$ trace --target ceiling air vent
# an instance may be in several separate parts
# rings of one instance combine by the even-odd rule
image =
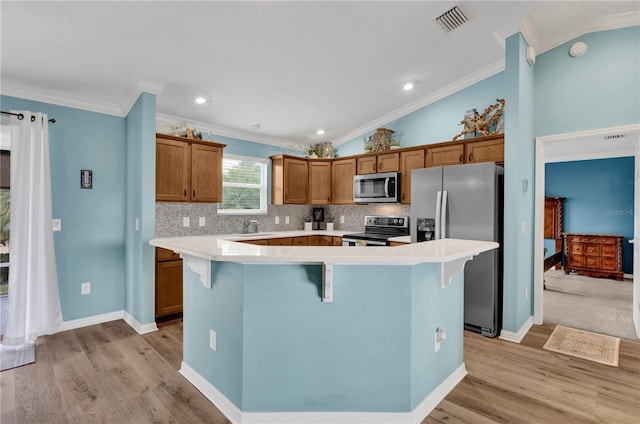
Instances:
[[[447,33],[452,31],[468,21],[468,19],[462,11],[458,5],[453,7],[439,16],[435,19],[443,31]]]
[[[603,137],[603,139],[608,141],[621,139],[626,137],[626,135],[624,134],[615,134],[613,135],[608,135]]]

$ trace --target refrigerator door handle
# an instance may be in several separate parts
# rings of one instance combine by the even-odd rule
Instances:
[[[443,239],[447,237],[446,235],[447,223],[447,217],[448,195],[448,191],[444,189],[442,197],[441,228],[440,233],[441,231],[441,238]]]
[[[442,191],[438,191],[437,194],[436,204],[435,219],[435,239],[437,240],[441,238],[441,217],[442,195]]]

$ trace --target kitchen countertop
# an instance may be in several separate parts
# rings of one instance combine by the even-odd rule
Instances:
[[[453,239],[446,239],[389,247],[319,246],[265,246],[241,243],[245,240],[319,235],[340,236],[353,231],[278,231],[252,234],[234,234],[164,238],[157,238],[150,241],[151,245],[168,249],[184,255],[215,261],[226,261],[244,263],[327,263],[339,265],[360,265],[364,264],[377,265],[385,264],[392,265],[414,265],[422,263],[444,263],[475,255],[499,247],[498,243],[494,242]]]

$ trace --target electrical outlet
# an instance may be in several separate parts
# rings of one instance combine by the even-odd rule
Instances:
[[[200,227],[204,227],[206,223],[206,221],[205,217],[199,217],[199,225]]]
[[[438,352],[441,346],[441,344],[438,340],[438,335],[437,330],[436,333],[434,335],[434,352]]]
[[[343,224],[345,223],[345,217],[341,215],[340,218],[340,223]]]
[[[81,295],[87,295],[91,293],[91,283],[89,282],[85,282],[81,284]]]
[[[290,219],[289,216],[285,216],[285,224],[289,225],[288,224],[290,223]]]
[[[528,300],[528,289],[526,286],[524,289],[524,299],[527,300]]]
[[[134,224],[136,233],[138,230],[139,232],[139,225],[140,221],[139,218],[136,218]]]
[[[440,349],[441,345],[446,341],[447,334],[446,336],[446,330],[447,329],[438,327],[435,334],[434,341],[434,352],[436,352]]]
[[[210,335],[209,342],[210,348],[214,351],[216,351],[217,347],[217,339],[216,332],[212,330],[210,330]]]
[[[190,218],[188,217],[183,217],[183,227],[189,227],[190,225]]]
[[[52,229],[54,232],[58,232],[61,231],[62,228],[61,219],[52,219]]]
[[[525,235],[526,231],[526,226],[524,222],[521,222],[520,229],[520,233],[521,235]]]
[[[275,225],[278,225],[280,222],[279,216],[275,216]]]

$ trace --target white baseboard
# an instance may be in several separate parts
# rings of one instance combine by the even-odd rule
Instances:
[[[432,392],[411,412],[384,413],[380,412],[243,412],[214,386],[186,363],[182,362],[180,373],[201,392],[234,424],[297,424],[301,423],[310,424],[327,424],[331,423],[350,424],[420,424],[428,415],[467,374],[464,362]]]
[[[533,324],[533,318],[534,317],[530,316],[516,333],[503,329],[500,334],[499,338],[516,343],[520,343],[527,333]]]
[[[156,323],[152,322],[147,324],[141,324],[131,315],[128,312],[124,311],[124,315],[123,317],[124,321],[128,324],[137,332],[142,335],[151,332],[158,330]]]
[[[66,331],[117,320],[122,319],[137,332],[141,334],[147,333],[158,330],[155,322],[145,324],[141,324],[127,312],[123,310],[107,313],[69,321],[64,321],[59,331]]]
[[[116,320],[123,319],[124,315],[124,310],[112,312],[88,317],[69,321],[63,321],[60,331],[66,331],[89,326],[99,324]]]

